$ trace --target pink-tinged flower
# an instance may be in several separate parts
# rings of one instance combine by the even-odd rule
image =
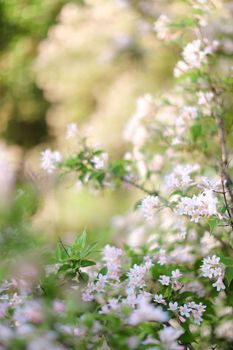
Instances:
[[[193,309],[191,309],[186,305],[188,304],[184,304],[184,305],[179,307],[179,311],[181,316],[185,316],[186,318],[190,318],[190,314],[192,310]]]
[[[89,281],[87,285],[82,294],[82,300],[86,302],[89,302],[94,300],[95,285],[93,281]]]
[[[165,275],[161,275],[158,281],[163,285],[168,286],[170,283],[170,277]]]
[[[145,285],[145,277],[148,270],[145,265],[140,265],[134,264],[134,265],[127,274],[129,282],[128,282],[130,287],[135,288],[143,288]]]
[[[166,264],[167,264],[167,258],[165,249],[160,249],[158,253],[158,264],[162,266]]]
[[[172,36],[172,32],[170,27],[171,23],[171,21],[166,15],[162,14],[163,15],[160,15],[156,22],[154,24],[154,31],[156,32],[157,36],[158,39],[163,40],[170,40]]]
[[[217,281],[211,285],[214,287],[216,287],[218,292],[222,290],[226,290],[224,289],[226,288],[222,280],[222,277],[218,277]]]
[[[176,311],[178,308],[178,303],[176,302],[172,303],[171,301],[169,304],[169,306],[168,310],[172,311]]]
[[[107,273],[107,277],[110,279],[114,280],[118,280],[119,278],[119,274],[121,270],[121,267],[122,263],[121,259],[123,255],[123,251],[121,249],[108,245],[106,245],[103,251],[103,260],[106,264],[108,272]]]
[[[225,289],[225,286],[222,280],[224,275],[224,265],[220,262],[220,258],[215,255],[211,256],[213,257],[208,257],[202,260],[202,264],[200,268],[201,272],[204,277],[208,277],[210,279],[217,279],[212,285],[212,286],[217,288],[217,292]]]
[[[4,302],[2,303],[1,301],[0,306],[0,318],[4,318],[8,307],[9,307],[9,304]]]
[[[166,302],[162,294],[155,294],[154,299],[155,302],[159,304],[163,304],[166,305]]]
[[[172,276],[172,279],[176,280],[177,279],[183,276],[183,274],[179,271],[181,270],[177,269],[171,272]]]
[[[147,298],[140,298],[137,309],[132,312],[129,318],[128,323],[132,325],[136,325],[143,322],[152,321],[158,322],[162,323],[168,321],[168,313],[163,311],[161,307],[155,307],[151,304],[148,302]]]
[[[203,217],[209,217],[214,215],[218,215],[217,206],[217,198],[212,194],[214,193],[210,190],[206,190],[199,195],[195,195],[191,197],[182,197],[177,205],[176,210],[177,214],[180,215],[186,215],[190,217],[193,222],[197,223]]]
[[[65,309],[65,307],[64,303],[60,300],[54,300],[53,304],[53,308],[54,312],[60,314],[64,313]]]
[[[85,326],[82,326],[74,328],[73,332],[74,334],[74,336],[76,336],[80,338],[84,338],[87,332],[87,328]]]
[[[152,220],[155,213],[155,210],[159,208],[161,204],[159,199],[158,196],[154,196],[150,195],[143,199],[140,206],[140,209],[144,216],[147,221]]]
[[[179,328],[180,329],[176,329],[172,327],[165,327],[163,330],[159,331],[159,338],[163,348],[167,350],[184,350],[185,348],[177,343],[178,338],[184,333],[183,329]]]

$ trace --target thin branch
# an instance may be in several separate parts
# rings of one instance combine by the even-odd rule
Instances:
[[[225,188],[224,179],[225,178],[221,177],[221,181],[223,190],[223,195],[226,208],[228,215],[230,219],[230,224],[233,230],[233,223],[231,211],[228,205],[226,196],[225,192]]]
[[[233,183],[227,170],[229,162],[228,161],[228,156],[226,146],[226,139],[225,134],[224,123],[223,118],[218,116],[217,118],[219,129],[220,134],[221,152],[221,165],[222,177],[224,178],[225,182],[223,190],[225,193],[225,183],[229,194],[231,202],[232,202],[233,205],[233,194],[232,187]]]
[[[226,191],[228,192],[228,196],[230,201],[232,205],[233,203],[233,194],[232,187],[233,183],[230,176],[228,172],[228,166],[229,164],[228,159],[228,155],[226,145],[226,137],[225,133],[224,120],[222,116],[217,113],[216,112],[215,117],[219,131],[220,144],[221,150],[221,159],[220,163],[221,173],[221,180],[224,200],[232,229],[233,229],[233,217],[232,219],[233,212],[230,208],[229,204],[228,203],[228,199],[226,195]],[[210,79],[210,85],[212,90],[214,94],[216,103],[219,104],[222,108],[223,104],[222,93],[224,91],[218,91],[215,86],[214,82]]]
[[[159,192],[157,191],[151,191],[147,189],[143,186],[135,182],[134,181],[124,177],[122,179],[123,183],[124,182],[131,185],[136,188],[140,190],[149,195],[153,195],[158,196],[159,194]]]

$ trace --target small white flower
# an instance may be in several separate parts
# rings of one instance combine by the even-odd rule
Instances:
[[[177,279],[183,276],[179,269],[177,269],[171,272],[172,276],[172,279]]]
[[[162,294],[155,294],[154,299],[154,301],[160,304],[162,304],[166,305],[166,302]]]
[[[154,196],[150,195],[143,199],[141,203],[140,209],[142,212],[146,220],[152,220],[155,212],[155,209],[159,208],[160,204],[160,200],[159,200],[158,196]]]
[[[89,302],[94,300],[94,296],[95,286],[94,282],[90,281],[92,282],[88,282],[87,286],[84,290],[82,294],[82,300],[86,302]]]
[[[186,305],[188,304],[184,304],[184,305],[179,307],[179,311],[181,315],[181,316],[185,316],[186,318],[190,318],[190,314],[192,310],[193,309],[191,309]]]
[[[56,170],[58,163],[61,162],[62,158],[62,156],[60,152],[58,151],[53,151],[50,149],[46,149],[45,151],[41,152],[41,167],[46,171],[51,174],[52,173]]]
[[[169,306],[168,310],[172,311],[176,311],[178,308],[178,303],[176,302],[172,303],[171,301],[169,304]]]
[[[165,275],[161,275],[159,279],[159,282],[163,285],[164,285],[168,286],[170,282],[170,277]]]
[[[167,264],[167,258],[165,249],[160,249],[158,253],[158,264],[162,266],[166,264]]]
[[[135,288],[143,288],[145,285],[145,276],[148,270],[145,265],[140,265],[134,264],[134,265],[127,274],[129,281],[129,286]]]
[[[192,120],[196,119],[198,115],[198,111],[196,107],[194,106],[184,106],[182,109],[180,117],[185,121],[186,120]]]
[[[162,323],[167,321],[168,320],[168,316],[167,312],[164,312],[161,307],[155,307],[151,304],[148,302],[147,298],[140,298],[140,301],[138,305],[138,308],[132,312],[129,318],[128,323],[132,325],[136,325],[142,322],[151,321],[160,322]]]
[[[76,137],[77,135],[77,129],[78,131],[77,124],[75,123],[69,123],[66,128],[66,139],[71,139]]]
[[[103,259],[105,262],[108,270],[107,275],[107,276],[109,279],[118,280],[119,278],[119,273],[121,269],[121,263],[122,265],[121,258],[124,252],[120,249],[109,245],[106,245],[103,251]]]
[[[163,40],[169,40],[171,36],[171,31],[169,27],[169,26],[171,22],[169,18],[165,15],[164,14],[160,15],[156,22],[154,24],[154,31],[156,32],[158,39]]]
[[[191,220],[192,221],[196,223],[202,218],[200,217],[209,217],[213,215],[218,215],[217,206],[217,198],[212,194],[214,193],[210,190],[205,190],[205,191],[198,195],[194,195],[191,197],[182,197],[177,205],[177,210],[176,211],[178,215],[186,215],[190,216]]]
[[[205,105],[209,103],[213,100],[214,96],[213,92],[207,92],[199,91],[198,93],[197,91],[198,100],[198,104],[201,105]]]
[[[213,43],[210,44],[207,39],[201,40],[197,39],[187,44],[183,50],[182,54],[183,60],[179,61],[176,66],[174,70],[174,75],[175,77],[179,77],[183,74],[193,69],[200,69],[204,63],[207,63],[207,59],[210,54],[211,56],[216,49],[217,45],[217,44],[213,42]]]
[[[105,152],[100,155],[96,155],[91,159],[93,160],[91,160],[94,166],[97,170],[101,170],[104,169],[107,163],[108,159],[108,154]]]
[[[216,287],[218,292],[222,290],[226,290],[224,289],[226,288],[223,282],[221,277],[218,277],[217,281],[211,285],[214,287]]]
[[[182,350],[185,348],[177,343],[177,339],[184,333],[183,329],[176,329],[172,327],[166,327],[160,331],[159,332],[159,338],[162,345],[162,348],[168,350]]]
[[[220,262],[220,258],[215,255],[211,256],[213,257],[208,257],[203,259],[202,262],[202,264],[200,268],[202,273],[202,276],[206,277],[211,278],[221,277],[223,275],[224,269],[223,271],[223,266]]]

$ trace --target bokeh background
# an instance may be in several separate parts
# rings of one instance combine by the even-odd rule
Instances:
[[[103,242],[119,239],[111,226],[112,218],[131,210],[135,200],[140,195],[135,191],[126,194],[123,190],[116,193],[106,192],[95,195],[85,190],[80,192],[72,182],[56,186],[40,168],[40,152],[48,147],[61,150],[69,156],[75,149],[75,143],[68,145],[65,137],[66,125],[71,122],[77,123],[79,131],[86,132],[93,143],[103,146],[109,153],[112,158],[121,157],[129,146],[123,140],[122,135],[125,124],[134,111],[136,98],[146,93],[152,93],[156,98],[173,86],[173,68],[179,56],[179,49],[159,41],[153,30],[153,22],[162,13],[176,17],[186,13],[187,9],[185,1],[151,0],[0,0],[0,24],[1,28],[0,45],[0,135],[0,253],[6,257],[46,241],[53,241],[59,236],[66,240],[86,228],[90,238]],[[227,10],[223,13],[220,3],[216,1],[216,15],[208,36],[217,35],[223,39],[221,49],[222,70],[233,56],[232,25],[222,19],[229,17],[233,10],[233,3],[227,2]]]

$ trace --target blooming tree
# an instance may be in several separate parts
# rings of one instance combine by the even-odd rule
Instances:
[[[37,281],[16,279],[2,283],[1,292],[0,315],[3,321],[0,326],[0,349],[108,349],[150,349],[171,350],[194,349],[232,349],[233,314],[233,257],[232,253],[233,213],[233,186],[228,145],[231,136],[226,123],[233,84],[232,69],[219,77],[218,73],[220,40],[206,38],[209,17],[214,9],[215,1],[193,0],[189,2],[189,14],[185,18],[173,19],[164,14],[159,17],[154,25],[155,34],[167,44],[181,47],[181,57],[174,69],[175,86],[173,91],[159,99],[148,93],[138,99],[136,111],[126,126],[122,137],[131,145],[123,159],[110,160],[106,151],[91,146],[87,138],[80,133],[76,123],[68,124],[66,138],[78,140],[78,147],[70,157],[47,148],[41,155],[41,167],[49,174],[73,175],[75,183],[98,191],[123,189],[127,191],[136,188],[141,191],[141,199],[135,206],[135,212],[113,221],[114,229],[127,232],[126,243],[120,247],[107,245],[102,249],[100,260],[94,261],[92,254],[97,250],[97,243],[88,244],[86,233],[80,234],[70,246],[60,240],[56,252]],[[136,246],[129,243],[131,237],[140,234],[142,238]],[[72,293],[76,293],[79,306],[71,304]]]

